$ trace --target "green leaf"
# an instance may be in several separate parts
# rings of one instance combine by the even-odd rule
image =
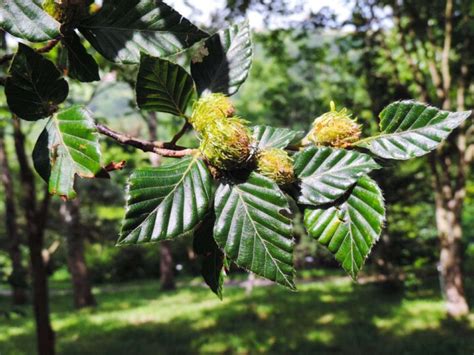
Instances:
[[[74,106],[57,113],[49,119],[35,146],[33,153],[33,161],[36,169],[40,175],[48,184],[50,193],[70,199],[76,196],[74,189],[74,179],[76,174],[84,178],[93,178],[101,171],[100,158],[100,148],[94,122],[92,118],[86,110],[79,106]]]
[[[171,164],[154,168],[144,168],[135,170],[129,179],[126,214],[123,222],[119,244],[136,244],[174,238],[192,233],[206,214],[211,206],[213,191],[213,182],[209,172],[202,160],[197,157],[187,157]]]
[[[252,57],[252,46],[250,34],[250,30],[248,22],[244,22],[240,24],[234,25],[223,31],[218,32],[205,41],[204,45],[207,49],[208,55],[198,61],[191,62],[191,74],[196,83],[199,94],[218,93],[223,93],[229,95],[235,94],[246,79],[251,65]]]
[[[111,61],[126,63],[138,63],[140,58],[140,52],[145,52],[150,55],[158,57],[170,56],[187,48],[209,35],[199,29],[162,1],[158,0],[107,0],[99,12],[90,18],[80,23],[79,30],[99,53]]]
[[[408,100],[393,103],[388,106],[381,112],[380,116],[381,120],[380,124],[381,134],[361,140],[355,145],[368,149],[374,154],[383,158],[390,159],[404,160],[424,155],[433,150],[452,132],[452,130],[459,126],[471,115],[471,111],[461,112],[453,112],[443,111],[431,106],[424,104]]]
[[[214,237],[217,243],[224,251],[227,257],[232,260],[238,265],[268,279],[272,280],[291,289],[295,288],[293,280],[294,270],[292,256],[294,243],[292,237],[292,221],[282,213],[289,214],[289,205],[286,197],[274,182],[256,173],[251,173],[247,181],[234,184],[221,184],[218,188],[215,199],[216,221],[214,229]]]
[[[213,238],[213,229],[215,221],[214,212],[212,215],[206,218],[194,233],[193,247],[196,254],[202,256],[202,268],[201,273],[206,283],[217,296],[222,300],[223,283],[225,276],[225,270],[224,266],[226,263],[224,253],[219,248]]]
[[[298,203],[317,205],[333,202],[344,194],[348,189],[352,185],[363,175],[371,171],[371,170],[381,168],[369,155],[354,151],[324,147],[311,146],[296,154],[294,158],[294,163],[295,173],[301,181],[301,194],[298,199]]]
[[[9,75],[6,80],[5,89],[8,105],[11,111],[19,117],[26,120],[33,121],[49,116],[57,110],[57,106],[66,99],[69,90],[67,82],[61,77],[61,73],[57,70],[53,63],[42,56],[27,46],[20,43],[16,54],[10,68]]]
[[[0,0],[0,28],[17,37],[33,42],[42,42],[54,39],[59,35],[60,23],[58,22],[44,11],[39,1],[35,0]]]
[[[99,66],[93,57],[87,51],[81,43],[79,36],[75,32],[63,39],[63,43],[67,50],[67,61],[68,75],[72,78],[84,82],[91,82],[100,80],[99,71]]]
[[[258,149],[273,148],[279,148],[284,149],[294,141],[298,139],[302,139],[304,136],[304,131],[295,131],[290,129],[284,128],[276,128],[269,126],[257,125],[252,128],[253,137],[258,141]]]
[[[355,280],[373,246],[379,238],[382,229],[385,213],[383,196],[375,181],[364,175],[357,183],[346,200],[338,206],[311,208],[305,209],[304,223],[310,236],[314,238],[320,243],[326,246],[343,268]]]
[[[177,116],[184,116],[189,100],[195,91],[194,82],[190,75],[179,65],[163,59],[142,55],[138,75],[136,86],[137,104],[142,109],[170,113]]]

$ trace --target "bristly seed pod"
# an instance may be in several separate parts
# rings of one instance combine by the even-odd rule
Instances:
[[[252,154],[252,141],[250,133],[246,125],[246,121],[236,117],[223,118],[221,117],[208,122],[207,126],[201,131],[202,139],[200,147],[201,152],[210,164],[220,169],[229,170],[235,169],[241,167],[247,163]]]
[[[235,109],[230,99],[226,96],[222,94],[211,94],[201,98],[194,104],[193,113],[189,120],[193,127],[201,136],[201,140],[200,151],[209,163],[217,169],[230,170],[236,169],[244,166],[253,155],[252,138],[246,121],[234,116]]]
[[[269,148],[259,152],[257,158],[257,171],[261,174],[273,180],[279,185],[286,185],[295,181],[293,163],[292,159],[285,150],[277,148]]]
[[[342,148],[346,148],[358,140],[361,134],[360,125],[356,123],[356,119],[352,119],[346,108],[336,112],[335,104],[332,100],[330,104],[331,111],[324,114],[315,119],[311,130],[303,140],[303,146],[312,143],[319,145],[324,145]]]
[[[214,93],[201,98],[194,104],[193,113],[190,119],[190,122],[197,132],[202,133],[211,122],[221,118],[231,117],[235,114],[235,109],[231,101],[227,96],[218,93]]]

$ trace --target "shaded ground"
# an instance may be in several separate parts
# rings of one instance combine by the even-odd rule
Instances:
[[[99,308],[77,312],[72,310],[70,296],[54,295],[52,302],[53,319],[57,337],[59,354],[168,354],[224,353],[334,354],[474,354],[474,314],[464,321],[455,323],[443,319],[443,304],[435,283],[421,287],[418,291],[400,291],[388,290],[378,284],[356,285],[345,279],[330,279],[325,281],[301,284],[296,294],[276,286],[255,288],[251,296],[246,296],[242,289],[235,287],[226,289],[224,301],[220,301],[206,289],[198,286],[184,287],[172,293],[161,293],[156,282],[128,284],[124,287],[97,289]],[[34,354],[34,335],[30,309],[25,307],[26,317],[0,318],[0,354]],[[8,300],[0,297],[0,308],[7,308]]]

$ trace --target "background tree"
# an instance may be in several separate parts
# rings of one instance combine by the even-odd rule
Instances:
[[[84,240],[84,228],[81,222],[80,211],[80,206],[79,199],[71,201],[66,201],[61,204],[60,213],[64,221],[65,231],[68,267],[70,271],[72,280],[74,304],[76,308],[81,308],[96,305],[96,301],[93,295],[89,278],[88,270],[85,259]]]
[[[470,13],[472,9],[469,1],[456,2],[448,0],[428,4],[414,1],[358,1],[354,9],[353,22],[356,27],[356,36],[362,39],[365,76],[373,78],[368,87],[372,97],[377,97],[376,93],[384,92],[378,83],[389,82],[398,84],[390,86],[403,90],[388,95],[385,100],[413,97],[441,106],[445,109],[463,109],[470,100],[469,89],[471,85],[472,62],[468,54],[472,47],[472,23]],[[443,279],[444,292],[446,296],[448,313],[454,316],[468,314],[468,309],[462,279],[462,211],[466,188],[466,179],[472,157],[470,146],[472,126],[469,122],[452,136],[444,146],[431,156],[430,161],[434,184],[436,207],[436,218],[440,242],[440,273]],[[389,20],[395,25],[391,29],[384,26]],[[376,106],[385,104],[376,102]],[[388,67],[385,63],[392,63]]]

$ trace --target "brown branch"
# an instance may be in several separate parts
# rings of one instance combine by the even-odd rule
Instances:
[[[398,5],[396,1],[393,7],[394,13],[394,21],[397,27],[400,37],[400,41],[401,47],[406,57],[406,59],[413,73],[413,77],[415,82],[418,86],[421,94],[421,100],[425,102],[428,98],[428,89],[426,86],[424,78],[420,69],[413,59],[412,54],[409,50],[405,34],[405,30],[402,25],[402,21],[400,9]]]
[[[445,29],[444,31],[445,35],[443,48],[441,62],[441,69],[443,84],[443,89],[445,94],[443,106],[443,109],[450,109],[450,101],[449,92],[451,84],[451,76],[449,64],[449,55],[451,50],[452,36],[453,25],[452,24],[453,4],[453,0],[446,0],[445,17]]]
[[[46,53],[50,51],[60,42],[60,38],[55,38],[47,43],[46,45],[40,48],[36,49],[36,52],[41,54]],[[9,62],[14,56],[13,52],[12,54],[7,54],[1,57],[0,58],[0,65],[2,65]]]
[[[194,149],[188,149],[184,147],[178,146],[174,144],[163,142],[159,142],[149,141],[127,135],[113,130],[101,124],[97,124],[96,127],[98,132],[113,139],[119,143],[123,145],[129,145],[141,150],[145,152],[152,152],[160,155],[166,157],[172,157],[176,158],[183,157],[188,155],[192,155],[195,151]]]

